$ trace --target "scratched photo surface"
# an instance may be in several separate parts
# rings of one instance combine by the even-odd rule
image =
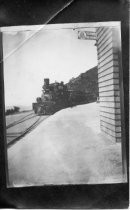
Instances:
[[[120,63],[121,47],[120,26],[119,22],[102,23],[55,24],[51,25],[6,27],[2,28],[3,36],[4,81],[6,132],[7,158],[7,187],[55,185],[84,184],[88,184],[119,183],[126,182],[126,175],[124,165],[125,154],[122,151],[123,138],[122,129],[122,114],[120,80],[120,71],[122,71]]]

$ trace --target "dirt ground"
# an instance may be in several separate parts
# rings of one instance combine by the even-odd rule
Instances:
[[[40,124],[37,128],[27,135],[17,143],[8,149],[8,156],[9,186],[17,186],[43,185],[58,184],[56,185],[65,184],[89,184],[112,183],[118,183],[122,182],[122,173],[121,150],[121,143],[116,143],[111,141],[101,134],[99,120],[99,109],[97,103],[92,103],[90,104],[82,105],[75,107],[62,110],[51,116]]]

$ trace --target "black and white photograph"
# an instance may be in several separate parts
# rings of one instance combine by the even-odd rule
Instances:
[[[6,167],[7,186],[12,188],[17,187],[55,185],[109,184],[127,182],[126,160],[124,126],[124,107],[122,75],[122,57],[121,34],[121,26],[119,21],[113,22],[73,23],[22,26],[2,27],[3,54],[4,62],[3,68],[5,111],[5,121],[6,125],[5,134],[5,144],[7,152]]]

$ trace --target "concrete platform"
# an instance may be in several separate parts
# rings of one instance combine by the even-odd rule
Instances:
[[[40,185],[50,185],[73,184],[88,184],[111,183],[118,183],[122,182],[121,144],[112,142],[100,133],[99,116],[99,109],[97,103],[92,103],[90,104],[82,105],[75,107],[62,110],[51,116],[40,124],[37,128],[14,145],[8,149],[8,159],[9,181],[9,186],[11,187]]]

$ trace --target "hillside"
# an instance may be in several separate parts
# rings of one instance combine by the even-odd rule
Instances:
[[[96,100],[98,96],[98,71],[97,67],[98,66],[94,67],[84,73],[81,73],[78,77],[74,78],[71,79],[67,84],[68,89],[71,90],[80,91],[85,92],[86,97],[85,102],[92,102],[96,101]]]

